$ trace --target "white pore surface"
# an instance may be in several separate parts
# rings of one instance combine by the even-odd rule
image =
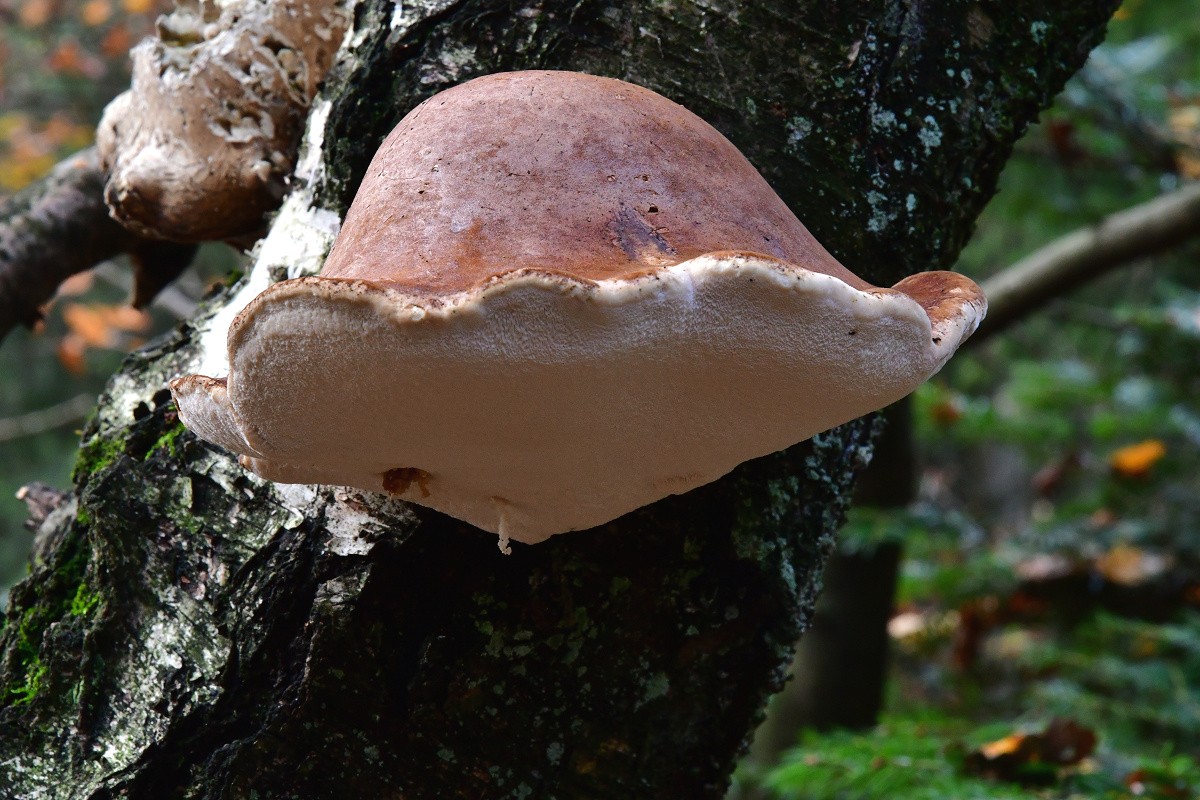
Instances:
[[[919,304],[903,294],[858,292],[839,280],[759,257],[704,256],[641,278],[585,284],[546,274],[512,274],[478,290],[436,303],[363,284],[308,278],[277,284],[252,304],[231,329],[229,392],[193,377],[178,394],[185,423],[250,458],[243,461],[263,477],[283,482],[342,484],[380,492],[385,471],[415,467],[430,475],[423,488],[415,480],[401,496],[519,541],[536,542],[558,533],[596,526],[650,502],[712,481],[742,462],[781,449],[903,397],[937,370],[950,352],[933,352],[929,319]],[[954,344],[973,329],[977,320],[963,318]]]

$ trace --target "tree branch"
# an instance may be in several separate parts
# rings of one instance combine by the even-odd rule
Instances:
[[[1111,215],[1097,224],[1080,229],[1049,244],[984,282],[982,286],[989,302],[989,314],[969,343],[974,345],[1016,323],[1054,299],[1107,272],[1141,258],[1158,254],[1200,236],[1200,186],[1199,182],[1184,185],[1181,189]]]
[[[95,402],[95,397],[89,394],[80,394],[51,406],[6,418],[0,418],[0,443],[53,429],[84,418]]]
[[[103,197],[104,178],[95,150],[91,147],[62,161],[43,179],[0,203],[0,341],[18,324],[31,326],[41,318],[40,307],[49,300],[65,279],[124,252],[134,257],[137,279],[134,303],[139,306],[153,298],[154,294],[190,262],[195,246],[143,239],[125,230],[110,218]]]

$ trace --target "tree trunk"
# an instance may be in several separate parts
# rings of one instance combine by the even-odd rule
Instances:
[[[823,586],[807,630],[798,645],[791,669],[791,681],[771,700],[766,718],[756,731],[742,767],[751,777],[776,766],[785,752],[796,744],[803,729],[829,730],[835,728],[863,729],[874,726],[884,705],[888,665],[889,638],[886,627],[892,615],[903,553],[900,541],[888,540],[850,546],[840,541],[826,561],[822,577]],[[886,425],[874,442],[872,462],[858,478],[853,499],[855,505],[899,511],[916,499],[918,478],[913,437],[912,401],[906,398],[879,412]],[[737,796],[747,798],[767,796],[759,787],[748,786]]]
[[[360,3],[353,33],[311,114],[301,172],[246,280],[213,296],[195,321],[131,357],[111,382],[83,436],[73,496],[45,519],[31,577],[13,591],[1,642],[0,795],[24,798],[479,797],[719,797],[768,696],[779,688],[818,588],[821,563],[845,509],[853,474],[867,462],[873,425],[861,420],[741,467],[714,484],[656,503],[600,528],[499,555],[494,538],[428,509],[326,487],[275,486],[258,480],[178,425],[164,383],[220,351],[231,305],[274,278],[317,267],[330,240],[328,220],[343,214],[376,144],[407,109],[440,89],[488,71],[564,67],[625,78],[665,93],[715,124],[745,151],[813,232],[842,261],[876,284],[953,262],[1017,137],[1097,42],[1116,3],[1066,4],[877,0],[870,2],[578,0],[432,0],[416,4]]]

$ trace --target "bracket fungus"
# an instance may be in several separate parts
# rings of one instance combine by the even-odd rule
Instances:
[[[302,128],[319,85],[332,64],[352,14],[347,0],[182,0],[156,21],[157,33],[132,49],[132,87],[109,103],[97,131],[97,146],[107,174],[105,198],[114,219],[139,236],[182,242],[218,240],[253,241],[265,225],[264,216],[278,206],[294,166]]]
[[[229,327],[229,378],[188,375],[171,382],[182,419],[198,436],[240,454],[244,465],[264,478],[285,483],[327,483],[393,493],[499,534],[526,543],[601,524],[652,501],[714,481],[742,462],[781,449],[902,398],[939,369],[980,321],[987,305],[976,284],[951,272],[917,273],[889,289],[873,287],[843,267],[819,244],[736,148],[701,118],[650,90],[616,80],[566,72],[530,71],[481,77],[429,98],[401,121],[375,155],[320,276],[281,281],[251,301]]]

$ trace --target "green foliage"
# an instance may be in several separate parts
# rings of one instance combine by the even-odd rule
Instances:
[[[962,761],[964,753],[1004,732],[982,729],[973,731],[959,719],[930,717],[924,718],[888,717],[869,732],[836,731],[826,734],[806,733],[799,746],[782,765],[767,776],[764,784],[782,797],[810,800],[852,800],[882,798],[893,800],[944,800],[948,798],[994,798],[1000,800],[1027,798],[1029,794],[1017,786],[997,785],[963,774]]]
[[[987,669],[986,688],[971,704],[942,709],[894,698],[891,711],[874,729],[864,731],[805,732],[795,750],[762,781],[778,797],[811,800],[930,800],[946,798],[1008,799],[1037,797],[1122,798],[1189,798],[1200,790],[1200,766],[1194,754],[1200,750],[1200,613],[1190,612],[1177,623],[1161,625],[1100,614],[1063,637],[1039,636],[1010,666],[1018,676],[1019,693],[997,692],[1001,670]],[[972,775],[965,765],[967,753],[1017,732],[1041,729],[1046,719],[1067,715],[1100,734],[1100,747],[1094,755],[1077,766],[1040,776],[1028,783],[998,781]],[[978,699],[994,692],[1005,699],[1002,704]]]
[[[1101,614],[1073,630],[1069,638],[1040,641],[1018,657],[1017,664],[1027,675],[1036,676],[1027,686],[1027,705],[1050,714],[1066,714],[1106,732],[1113,741],[1137,748],[1141,743],[1169,741],[1179,748],[1200,753],[1200,613],[1189,612],[1173,623],[1156,624]]]

